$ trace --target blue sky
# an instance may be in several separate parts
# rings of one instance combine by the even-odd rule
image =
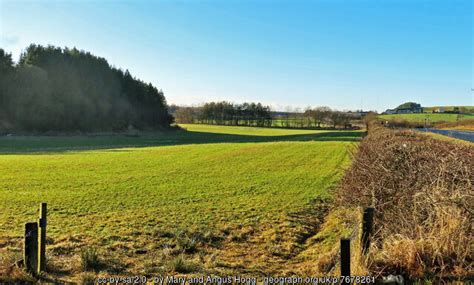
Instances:
[[[163,89],[169,103],[191,105],[213,100],[227,100],[232,102],[257,101],[270,105],[277,110],[284,110],[287,106],[300,107],[324,105],[340,109],[369,109],[381,111],[407,101],[416,101],[424,106],[439,105],[474,105],[473,94],[473,9],[471,1],[402,0],[292,1],[262,0],[194,1],[13,1],[0,0],[0,46],[18,58],[21,50],[31,43],[76,47],[106,58],[111,64],[129,71],[134,75]]]

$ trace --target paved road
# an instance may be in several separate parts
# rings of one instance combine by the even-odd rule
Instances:
[[[474,142],[474,132],[470,131],[462,131],[446,130],[430,129],[427,128],[423,129],[419,129],[419,131],[428,132],[430,132],[443,135],[448,136],[467,141]]]

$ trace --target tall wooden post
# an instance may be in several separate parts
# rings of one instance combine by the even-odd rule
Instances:
[[[46,237],[47,215],[47,203],[41,203],[40,206],[40,211],[38,224],[39,226],[38,252],[38,264],[37,271],[38,273],[45,270],[46,268]]]
[[[37,270],[38,262],[38,223],[34,222],[25,223],[25,229],[24,252],[24,259],[23,259],[26,270],[32,274],[36,274]]]
[[[350,239],[341,239],[340,242],[340,255],[341,259],[340,263],[341,277],[345,279],[341,280],[341,284],[350,284],[350,280],[348,283],[345,277],[348,277],[349,281],[350,279],[351,274],[350,261],[351,263],[350,256],[351,258],[350,251]]]
[[[370,208],[365,208],[363,213],[362,234],[361,238],[362,252],[364,254],[366,254],[370,246],[371,238],[373,231],[373,222],[374,208],[368,207]]]

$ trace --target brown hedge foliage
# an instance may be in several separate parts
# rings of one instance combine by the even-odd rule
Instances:
[[[372,206],[376,209],[374,243],[367,266],[372,272],[401,273],[413,278],[425,278],[431,276],[446,276],[465,277],[473,273],[473,235],[472,231],[474,202],[474,145],[462,144],[439,140],[408,130],[392,130],[373,124],[369,133],[363,140],[355,156],[353,164],[344,177],[336,198],[338,206]]]

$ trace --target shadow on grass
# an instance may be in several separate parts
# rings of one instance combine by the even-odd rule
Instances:
[[[128,148],[198,144],[223,143],[251,143],[274,142],[294,142],[317,141],[343,141],[352,142],[359,141],[363,135],[363,132],[351,131],[331,131],[308,134],[269,136],[244,135],[213,133],[185,131],[186,130],[177,130],[155,134],[150,134],[134,137],[130,137],[122,135],[108,136],[96,136],[92,137],[82,136],[22,136],[0,137],[0,154],[29,154],[62,153],[71,151],[92,150],[107,150],[116,152],[123,151],[128,151],[123,148]]]

